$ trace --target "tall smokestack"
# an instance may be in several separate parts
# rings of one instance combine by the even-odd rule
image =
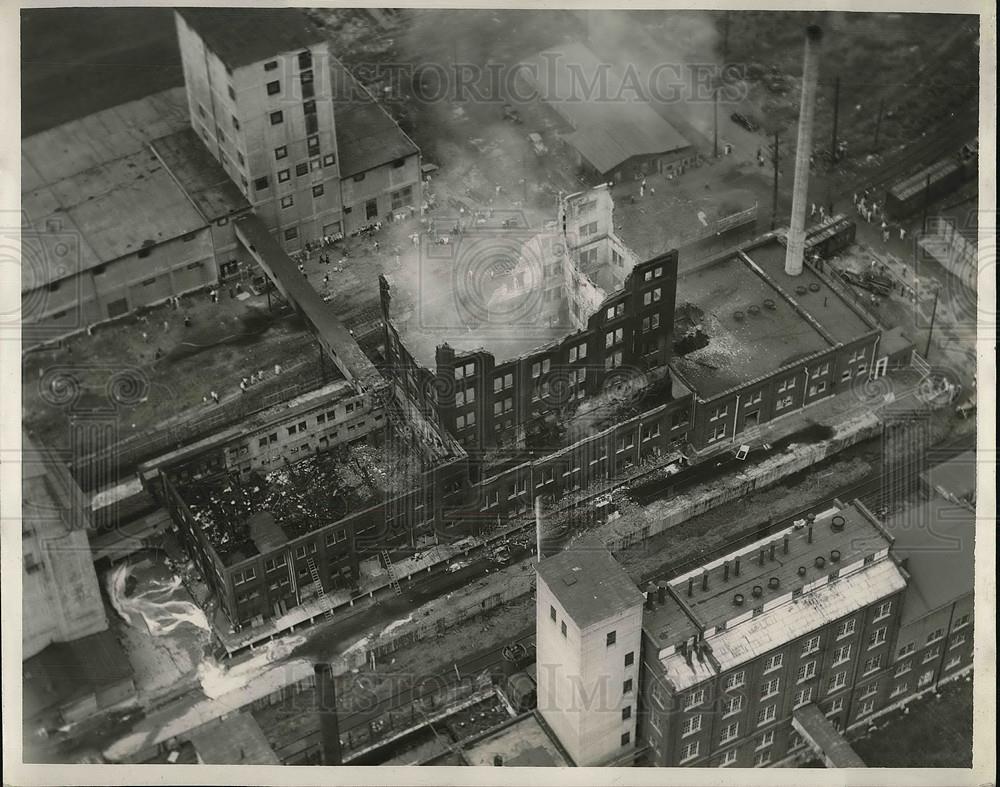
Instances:
[[[822,32],[820,26],[810,25],[806,31],[801,101],[796,148],[792,209],[787,239],[785,274],[796,276],[802,273],[805,242],[805,222],[808,199],[809,169],[812,147],[814,119],[819,67],[819,57]]]
[[[322,765],[342,765],[342,756],[339,733],[339,722],[336,704],[336,693],[331,666],[326,663],[318,663],[314,667],[317,697],[317,705],[320,721],[320,729],[322,760]]]

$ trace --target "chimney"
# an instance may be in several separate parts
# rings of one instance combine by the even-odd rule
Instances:
[[[787,534],[783,538],[783,554],[788,554],[789,550],[789,538]]]
[[[762,546],[759,553],[759,566],[763,566],[765,562],[765,558],[766,550]]]
[[[657,588],[657,602],[661,605],[665,604],[666,599],[667,589],[665,584],[660,584]]]
[[[654,601],[654,594],[652,590],[647,590],[644,595],[645,595],[645,609],[649,610],[653,610],[655,608]]]
[[[339,722],[336,704],[336,693],[331,666],[326,663],[319,663],[314,666],[316,685],[318,711],[320,719],[321,752],[323,765],[342,765],[342,755],[339,734]]]
[[[708,581],[709,577],[709,573],[707,569],[703,570],[702,579],[702,591],[706,591],[709,589],[709,585]]]
[[[688,646],[685,640],[684,651],[686,662],[690,667],[692,664],[692,654],[693,646]]]
[[[740,567],[741,561],[740,557],[736,557],[734,561],[734,576],[739,578],[740,574]]]
[[[807,542],[812,544],[813,538],[813,524],[810,522],[808,526],[807,533]]]
[[[723,580],[727,582],[729,579],[730,566],[727,560],[723,565]]]
[[[769,558],[772,562],[775,558],[775,542],[772,541],[769,546]]]
[[[689,577],[688,583],[687,594],[690,598],[693,594],[694,581],[693,577]]]
[[[817,25],[810,25],[806,31],[801,99],[795,161],[792,210],[787,239],[785,273],[791,276],[798,276],[802,273],[805,242],[805,226],[813,133],[819,66],[819,58],[822,30]]]

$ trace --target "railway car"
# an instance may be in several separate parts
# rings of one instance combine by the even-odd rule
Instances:
[[[921,210],[926,205],[954,191],[967,182],[975,178],[978,172],[978,156],[968,154],[973,148],[967,144],[961,153],[938,161],[922,169],[893,186],[885,194],[885,213],[891,220],[898,220],[908,217]]]

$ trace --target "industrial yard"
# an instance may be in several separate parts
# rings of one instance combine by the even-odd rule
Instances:
[[[994,516],[977,504],[979,351],[991,342],[983,304],[995,271],[978,268],[979,178],[994,152],[979,148],[980,46],[995,46],[995,16],[968,13],[204,7],[169,9],[33,9],[22,14],[22,198],[27,238],[21,288],[22,511],[23,758],[36,764],[130,765],[231,764],[251,782],[281,765],[510,767],[601,767],[627,781],[626,767],[974,768],[980,783],[991,778],[969,724],[989,645],[974,562]]]

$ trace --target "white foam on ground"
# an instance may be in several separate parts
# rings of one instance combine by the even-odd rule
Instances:
[[[169,633],[185,622],[209,632],[211,628],[204,612],[192,602],[172,598],[181,585],[181,579],[176,575],[168,582],[153,579],[148,582],[148,588],[131,596],[125,594],[126,580],[131,572],[127,564],[121,563],[110,572],[107,583],[110,600],[113,607],[127,624],[135,626],[137,618],[141,618],[152,635],[159,636]]]
[[[271,669],[276,663],[287,659],[294,649],[306,642],[306,637],[296,634],[269,642],[250,658],[230,666],[225,666],[213,659],[207,659],[198,666],[198,675],[202,690],[206,697],[214,699],[246,686],[253,680]],[[292,660],[290,664],[305,660]]]

